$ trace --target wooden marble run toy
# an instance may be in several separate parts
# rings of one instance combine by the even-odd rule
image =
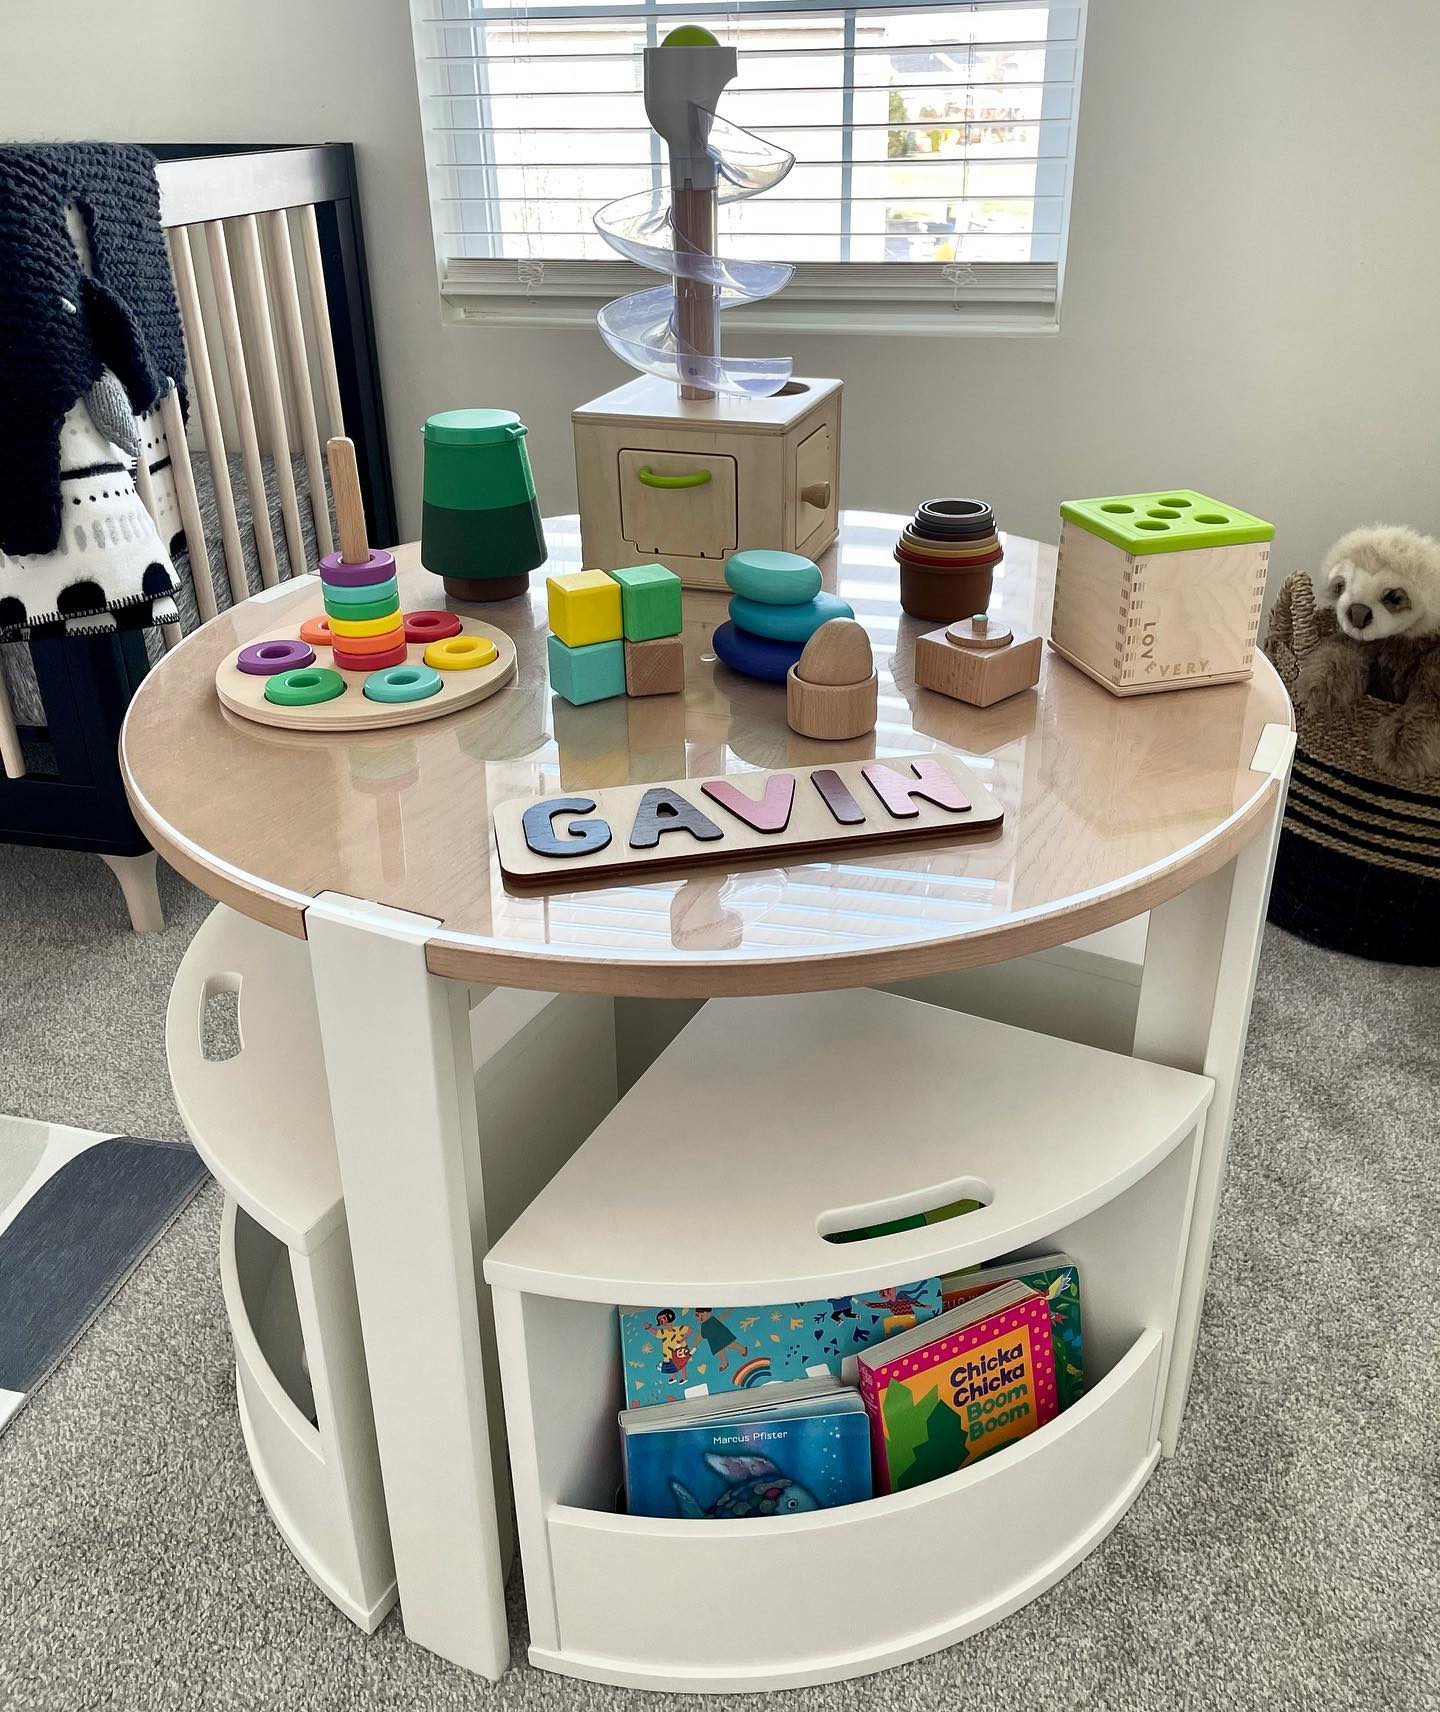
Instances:
[[[355,731],[414,723],[470,706],[502,688],[516,673],[516,651],[510,637],[445,610],[402,611],[394,556],[368,544],[353,443],[340,436],[328,442],[327,451],[341,548],[318,562],[324,611],[305,620],[296,633],[267,636],[234,651],[216,668],[215,686],[222,705],[242,717],[276,727],[318,731]],[[328,651],[329,664],[320,662],[321,650]]]
[[[915,650],[914,675],[916,684],[977,707],[986,707],[1035,685],[1039,679],[1042,646],[1040,637],[1020,632],[981,613],[918,637]]]
[[[686,24],[644,52],[645,112],[668,153],[669,185],[613,201],[595,214],[595,227],[616,252],[669,281],[606,305],[596,318],[604,341],[642,377],[575,410],[573,419],[584,558],[599,565],[648,556],[676,571],[687,586],[718,588],[723,557],[747,539],[816,555],[832,542],[838,529],[841,382],[792,377],[790,359],[721,355],[720,314],[780,291],[794,274],[790,264],[717,255],[717,206],[769,190],[791,169],[793,155],[721,119],[713,109],[737,72],[737,54],[701,27]]]
[[[550,628],[547,649],[552,688],[565,701],[576,706],[620,696],[643,697],[678,693],[684,689],[684,664],[682,595],[679,578],[657,562],[610,571],[590,570],[547,577],[547,600]]]
[[[782,683],[799,660],[812,635],[824,624],[837,618],[853,619],[853,608],[838,596],[821,591],[821,572],[811,559],[786,551],[754,549],[729,555],[724,564],[724,581],[732,591],[728,621],[717,628],[712,639],[717,656],[733,670],[763,680]]]
[[[1274,528],[1260,518],[1186,488],[1064,503],[1050,641],[1057,653],[1118,696],[1246,679],[1251,674]]]
[[[516,799],[499,804],[494,813],[495,836],[505,882],[516,887],[572,885],[594,879],[607,881],[698,864],[743,864],[916,839],[941,840],[993,830],[1002,822],[1003,809],[978,778],[955,755],[941,753],[740,774],[711,780],[678,779],[658,785],[629,785],[537,800]]]
[[[806,737],[829,740],[854,739],[874,730],[878,711],[878,679],[868,634],[853,619],[841,617],[829,620],[813,633],[787,677],[787,720],[792,730]]]

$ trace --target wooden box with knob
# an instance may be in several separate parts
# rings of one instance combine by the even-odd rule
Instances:
[[[681,400],[674,384],[645,375],[575,410],[573,419],[583,563],[606,568],[651,560],[666,564],[688,588],[723,589],[723,561],[738,548],[762,546],[794,551],[816,559],[835,539],[838,529],[842,382],[838,380],[794,377],[774,396]]]

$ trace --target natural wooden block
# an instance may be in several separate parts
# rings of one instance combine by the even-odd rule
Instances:
[[[766,398],[681,400],[673,383],[643,375],[576,410],[573,419],[583,554],[587,562],[608,565],[649,557],[666,565],[689,587],[722,588],[724,559],[738,547],[760,544],[819,557],[839,530],[840,381],[795,377],[782,392]]]
[[[618,640],[622,637],[622,601],[620,585],[604,571],[590,570],[547,576],[547,607],[550,630],[568,647],[577,648]]]
[[[975,621],[965,620],[922,635],[915,644],[914,678],[918,685],[978,707],[986,707],[1033,686],[1039,679],[1042,639],[1002,626],[977,630]]]
[[[685,678],[683,640],[678,636],[667,636],[639,642],[624,641],[625,681],[626,693],[631,697],[661,696],[683,691]]]
[[[1188,513],[1199,519],[1247,517],[1187,489],[1168,495],[1133,495],[1064,507],[1050,639],[1053,649],[1114,693],[1128,695],[1248,678],[1251,673],[1270,555],[1269,524],[1247,518],[1251,533],[1267,532],[1267,538],[1172,550],[1148,549],[1139,528],[1179,530]],[[1096,525],[1108,507],[1129,506],[1116,514],[1117,525]],[[1208,525],[1201,523],[1174,537],[1189,543]],[[1114,540],[1096,533],[1086,523],[1113,529]],[[1219,520],[1211,526],[1221,535],[1234,532]]]

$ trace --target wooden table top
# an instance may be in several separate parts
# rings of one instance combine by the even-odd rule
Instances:
[[[784,687],[741,678],[715,660],[709,638],[726,613],[723,595],[685,591],[686,695],[570,706],[551,696],[546,671],[544,573],[534,574],[530,598],[456,610],[495,622],[518,645],[518,681],[481,705],[424,724],[372,734],[300,735],[248,723],[223,710],[212,686],[217,663],[237,645],[294,627],[321,607],[317,581],[305,578],[215,618],[169,654],[139,687],[121,737],[122,767],[135,814],[161,854],[209,895],[279,930],[303,937],[305,909],[319,893],[338,892],[435,919],[426,959],[437,974],[534,989],[697,996],[814,990],[872,983],[1007,959],[1094,932],[1160,904],[1229,860],[1252,836],[1277,787],[1268,768],[1251,769],[1265,726],[1291,727],[1289,698],[1263,655],[1250,682],[1119,699],[1046,650],[1039,687],[981,711],[912,684],[913,638],[931,627],[900,614],[893,546],[903,518],[851,511],[822,567],[872,636],[880,679],[878,729],[853,743],[801,739],[786,724]],[[608,786],[945,749],[957,751],[1004,803],[1007,821],[997,836],[933,846],[520,897],[503,888],[490,823],[497,802]],[[1054,548],[1009,536],[990,609],[1019,631],[1045,632],[1053,590]],[[406,608],[448,604],[413,547],[397,551]],[[578,519],[548,520],[549,571],[579,568]]]

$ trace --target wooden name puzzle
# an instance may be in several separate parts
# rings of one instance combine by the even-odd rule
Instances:
[[[957,757],[946,753],[742,773],[709,780],[681,779],[658,785],[614,787],[585,793],[503,802],[494,811],[495,836],[504,878],[517,887],[625,877],[668,868],[781,859],[917,839],[940,840],[995,830],[1004,812],[986,787]]]

